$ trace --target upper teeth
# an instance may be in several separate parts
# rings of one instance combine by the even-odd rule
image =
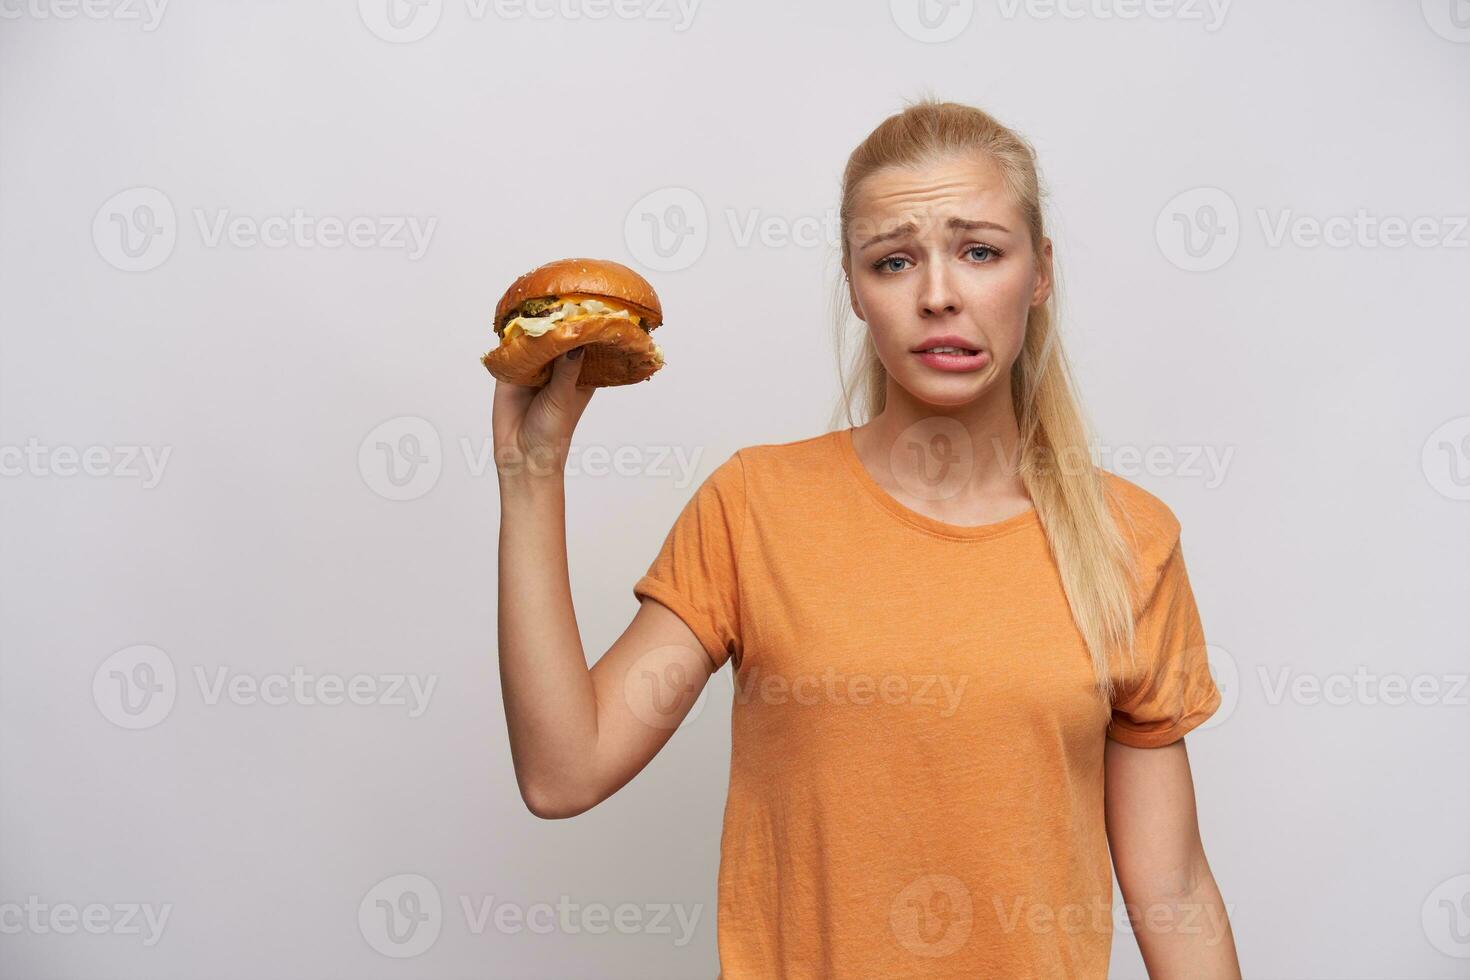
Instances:
[[[968,349],[946,346],[939,346],[926,349],[925,352],[942,352],[965,353],[969,353]]]

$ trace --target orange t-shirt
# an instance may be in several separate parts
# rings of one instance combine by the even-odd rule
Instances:
[[[733,658],[732,754],[718,877],[717,943],[723,980],[855,977],[1106,977],[1111,948],[1113,878],[1104,820],[1104,738],[1143,748],[1169,744],[1206,720],[1220,704],[1179,544],[1179,523],[1163,501],[1108,472],[1142,563],[1135,670],[1119,665],[1120,693],[1109,709],[1094,696],[1092,668],[1034,510],[981,527],[952,526],[906,507],[871,478],[843,429],[802,440],[740,448],[699,485],[633,592],[663,603],[686,622],[717,666]]]

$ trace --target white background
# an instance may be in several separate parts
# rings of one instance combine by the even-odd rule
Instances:
[[[615,639],[637,608],[631,589],[696,483],[737,448],[825,432],[836,394],[829,303],[836,264],[826,233],[846,155],[882,118],[924,91],[987,108],[1035,142],[1048,184],[1068,346],[1105,451],[1154,452],[1152,470],[1118,454],[1103,462],[1164,498],[1178,516],[1225,706],[1189,743],[1205,843],[1248,975],[1275,979],[1470,976],[1470,717],[1464,595],[1470,585],[1470,301],[1470,11],[1464,2],[1184,2],[960,3],[919,12],[912,3],[704,3],[688,11],[635,1],[598,19],[586,5],[408,4],[242,0],[168,4],[0,2],[0,496],[0,798],[0,972],[6,977],[713,977],[716,868],[729,756],[730,672],[648,769],[606,803],[570,821],[538,821],[519,800],[510,763],[495,665],[497,488],[488,460],[490,311],[511,278],[549,258],[587,254],[634,264],[660,290],[667,368],[645,385],[598,391],[577,433],[577,449],[627,450],[621,474],[586,465],[567,480],[573,592],[589,661]],[[426,704],[266,702],[213,691],[219,677],[261,681],[299,669],[387,694],[394,674],[434,684]],[[563,900],[573,911],[546,931],[467,919],[461,900],[524,912]],[[378,899],[430,902],[411,942],[384,936]],[[594,933],[580,916],[627,903],[634,930]],[[1114,940],[1114,976],[1144,976],[1126,921]],[[150,717],[119,701],[123,680],[155,686]],[[248,235],[298,213],[306,230],[265,245]],[[363,243],[332,246],[332,223],[363,219]],[[156,943],[128,904],[169,911]],[[1393,247],[1380,236],[1419,218],[1420,241]],[[429,232],[420,253],[393,225],[411,218]],[[94,902],[98,935],[68,924]],[[1347,232],[1335,245],[1311,238],[1313,223]]]

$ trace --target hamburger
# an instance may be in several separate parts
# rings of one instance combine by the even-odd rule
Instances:
[[[499,380],[519,385],[542,386],[550,380],[553,360],[563,353],[584,346],[577,388],[625,385],[646,380],[663,366],[663,354],[650,335],[662,322],[661,304],[652,286],[633,270],[617,262],[588,258],[566,258],[544,264],[516,278],[501,298],[495,311],[494,330],[500,345],[482,356],[482,364]]]

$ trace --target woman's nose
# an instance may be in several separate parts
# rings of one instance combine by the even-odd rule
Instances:
[[[958,312],[961,305],[960,296],[951,278],[942,268],[935,266],[930,269],[924,280],[920,297],[921,315],[930,316]]]

